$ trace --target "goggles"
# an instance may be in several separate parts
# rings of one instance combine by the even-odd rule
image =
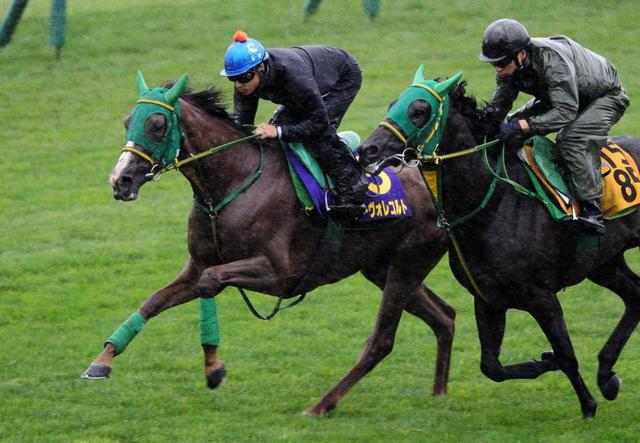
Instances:
[[[509,56],[497,61],[491,62],[491,65],[498,68],[503,68],[509,65],[514,59],[513,57]]]
[[[236,76],[232,76],[228,77],[229,80],[235,83],[236,82],[243,84],[250,82],[254,77],[256,73],[256,69],[252,69],[242,74]]]

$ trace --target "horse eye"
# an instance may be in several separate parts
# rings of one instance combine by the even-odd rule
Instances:
[[[164,127],[164,123],[162,122],[157,122],[157,121],[153,123],[152,128],[154,130],[158,131],[163,129]]]

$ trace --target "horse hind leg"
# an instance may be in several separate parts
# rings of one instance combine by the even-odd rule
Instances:
[[[606,400],[613,400],[617,397],[621,383],[619,376],[612,370],[623,348],[636,327],[640,319],[640,277],[630,269],[624,259],[623,252],[611,261],[596,270],[587,277],[595,283],[611,290],[621,298],[625,305],[625,311],[598,356],[599,364],[597,378],[598,386]]]
[[[337,404],[349,391],[361,379],[392,351],[396,333],[403,309],[407,293],[403,297],[402,284],[402,279],[397,277],[388,279],[394,282],[388,282],[385,286],[382,299],[373,332],[366,342],[365,348],[352,369],[339,381],[337,385],[325,394],[321,400],[312,407],[304,411],[304,415],[314,416],[323,414],[336,408]],[[378,275],[386,276],[388,272],[383,272]],[[379,286],[379,282],[373,281]]]
[[[348,391],[392,351],[396,332],[403,309],[424,320],[432,327],[438,339],[438,359],[436,365],[436,375],[434,383],[434,395],[446,393],[451,351],[451,342],[453,338],[455,311],[423,285],[411,292],[404,288],[411,287],[405,283],[413,277],[408,276],[402,277],[395,275],[388,279],[389,267],[388,263],[379,263],[375,267],[361,271],[364,276],[383,290],[383,296],[374,330],[357,362],[347,375],[315,405],[304,412],[305,415],[319,415],[334,409]]]
[[[424,284],[420,284],[412,293],[405,305],[404,310],[424,321],[432,330],[436,336],[437,348],[435,371],[432,393],[435,396],[447,394],[450,367],[452,344],[455,331],[455,322],[456,312],[453,308]],[[364,276],[379,287],[384,289],[388,268],[388,264],[379,264],[363,271]],[[442,256],[434,253],[429,259],[427,266],[430,273]]]
[[[433,331],[436,337],[437,345],[437,349],[435,373],[432,393],[434,396],[447,394],[448,379],[450,367],[452,344],[455,331],[455,310],[426,286],[422,283],[417,289],[413,291],[412,296],[407,302],[405,306],[406,311],[423,320]]]

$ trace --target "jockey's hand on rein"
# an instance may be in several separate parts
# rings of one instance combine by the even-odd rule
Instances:
[[[497,137],[504,143],[508,141],[511,138],[515,136],[520,136],[525,135],[519,123],[519,119],[514,119],[504,123],[502,123],[499,128]]]
[[[255,134],[261,139],[266,139],[277,138],[278,134],[276,126],[266,123],[262,123],[257,126],[255,130]]]

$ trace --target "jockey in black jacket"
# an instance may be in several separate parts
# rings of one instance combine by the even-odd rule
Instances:
[[[280,105],[270,123],[259,123],[254,132],[262,139],[277,138],[287,142],[302,142],[315,156],[323,169],[333,180],[337,195],[333,196],[329,209],[340,215],[356,216],[362,213],[367,184],[364,172],[353,156],[350,150],[338,137],[336,131],[344,115],[360,89],[362,78],[360,69],[354,58],[341,49],[321,46],[308,46],[267,50],[256,40],[248,37],[246,33],[239,31],[233,37],[234,42],[227,49],[221,74],[235,83],[234,98],[234,111],[238,124],[253,125],[259,100],[265,99]]]

